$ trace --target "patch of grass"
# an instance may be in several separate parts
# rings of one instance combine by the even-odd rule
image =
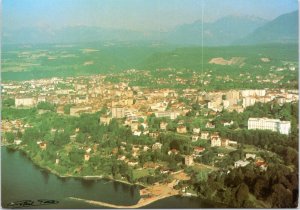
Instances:
[[[256,153],[260,151],[261,150],[253,145],[244,145],[244,147],[243,151],[246,153]]]
[[[154,173],[154,169],[145,169],[139,170],[135,169],[134,171],[133,169],[133,178],[135,179],[139,179],[139,178],[147,176]]]

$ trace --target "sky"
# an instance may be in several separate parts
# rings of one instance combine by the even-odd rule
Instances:
[[[203,20],[206,22],[211,22],[228,15],[251,16],[259,17],[264,19],[271,20],[282,14],[294,11],[298,9],[298,0],[2,0],[2,24],[4,29],[14,29],[22,27],[41,27],[54,29],[69,26],[94,26],[108,28],[128,29],[138,31],[167,31],[179,25],[191,23],[202,19],[202,6],[203,8]]]

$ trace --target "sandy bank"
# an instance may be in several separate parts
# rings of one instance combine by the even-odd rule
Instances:
[[[131,208],[140,208],[162,199],[173,196],[178,194],[178,193],[176,194],[171,194],[159,196],[158,197],[144,198],[140,199],[138,203],[133,205],[128,206],[120,205],[116,205],[99,201],[89,200],[78,198],[73,197],[69,197],[69,199],[86,202],[87,203],[99,206],[102,206],[112,208],[118,208],[122,209]]]
[[[128,206],[120,205],[116,205],[99,201],[88,200],[79,198],[71,197],[68,198],[70,199],[87,202],[87,203],[95,205],[108,207],[111,208],[140,208],[162,199],[179,194],[179,191],[173,188],[176,182],[175,180],[170,183],[164,184],[158,184],[158,183],[152,186],[149,186],[145,188],[140,190],[140,195],[145,196],[139,200],[137,204],[132,205]]]

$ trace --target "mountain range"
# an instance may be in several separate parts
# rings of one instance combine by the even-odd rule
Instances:
[[[271,21],[258,28],[243,39],[236,41],[237,44],[259,44],[271,42],[276,43],[291,43],[298,42],[298,21],[299,17],[298,15],[298,11],[282,15]]]
[[[26,44],[49,43],[74,43],[97,42],[117,41],[118,42],[136,42],[134,41],[160,42],[183,46],[190,45],[194,45],[215,46],[242,45],[269,43],[298,43],[298,10],[294,12],[282,15],[270,21],[265,20],[260,18],[243,16],[230,16],[224,17],[214,22],[208,23],[203,23],[199,20],[193,23],[181,25],[167,32],[142,32],[119,29],[110,29],[98,27],[81,26],[73,27],[69,27],[53,30],[46,27],[41,27],[23,28],[11,30],[7,29],[3,29],[2,34],[2,42],[5,44]]]

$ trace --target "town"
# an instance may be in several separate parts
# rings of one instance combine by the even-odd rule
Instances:
[[[272,165],[288,161],[291,172],[296,170],[293,165],[298,157],[291,149],[283,152],[288,155],[289,160],[283,160],[272,141],[285,145],[291,142],[297,143],[297,129],[298,89],[255,89],[207,91],[191,88],[182,89],[162,88],[151,88],[140,86],[132,86],[125,82],[114,83],[107,80],[107,74],[75,77],[42,79],[18,82],[3,82],[1,86],[3,106],[2,117],[2,144],[24,151],[36,164],[60,176],[89,177],[104,177],[128,183],[139,184],[148,188],[140,193],[143,199],[150,199],[156,196],[181,194],[185,196],[208,196],[196,187],[197,183],[205,181],[214,173],[226,175],[236,173],[232,171],[250,166],[263,173]],[[250,206],[269,207],[256,199]],[[211,200],[213,195],[209,195]]]
[[[1,206],[7,208],[95,209],[100,208],[126,209],[143,208],[147,209],[256,208],[297,208],[299,203],[299,6],[296,0],[257,1],[181,0],[162,1],[90,0],[54,1],[10,0],[3,1],[1,45]]]

